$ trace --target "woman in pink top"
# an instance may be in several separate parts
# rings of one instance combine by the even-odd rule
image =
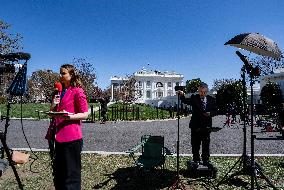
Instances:
[[[83,143],[82,137],[81,120],[88,118],[88,106],[87,99],[85,94],[79,77],[77,74],[74,66],[69,64],[63,64],[60,69],[60,81],[62,85],[63,89],[61,93],[60,98],[55,96],[52,101],[50,109],[51,111],[64,112],[68,112],[63,115],[57,115],[53,118],[55,125],[55,151],[53,167],[54,183],[56,190],[77,190],[81,189],[81,154]]]

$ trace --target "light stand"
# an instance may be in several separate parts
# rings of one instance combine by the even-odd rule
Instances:
[[[250,161],[249,157],[247,154],[246,146],[247,142],[247,135],[246,126],[247,120],[246,122],[247,106],[247,95],[245,77],[245,75],[246,69],[244,65],[241,70],[242,72],[241,77],[242,75],[242,98],[243,102],[242,103],[243,113],[239,113],[242,114],[243,114],[243,151],[242,155],[229,170],[222,179],[218,182],[217,186],[218,186],[226,181],[227,181],[232,178],[239,175],[249,175],[250,173],[249,167]],[[239,167],[237,168],[241,168],[241,169],[234,173],[229,176],[228,177],[229,173],[239,164]]]
[[[243,132],[244,136],[243,149],[243,153],[242,155],[233,166],[227,173],[220,181],[217,185],[218,186],[228,180],[231,179],[236,176],[243,175],[249,175],[251,178],[251,189],[253,190],[254,189],[254,185],[256,182],[257,188],[258,189],[260,189],[259,185],[257,182],[257,173],[259,173],[263,179],[265,179],[268,184],[274,189],[277,189],[263,173],[262,173],[260,165],[255,162],[254,159],[254,142],[255,136],[253,132],[253,118],[254,112],[253,107],[253,80],[256,75],[254,73],[254,69],[247,59],[246,56],[242,55],[239,51],[236,51],[236,53],[244,63],[243,67],[242,68],[242,75],[243,99]],[[247,102],[246,104],[247,99],[247,95],[245,77],[245,72],[249,73],[250,80],[251,100],[250,98],[251,104],[250,103],[251,115],[251,119],[250,117],[251,123],[251,158],[247,155],[246,150],[247,136],[246,129]],[[242,167],[242,168],[228,177],[229,173],[236,167],[239,162]]]
[[[178,92],[177,97],[178,97],[177,110],[177,116],[178,120],[177,118],[178,123],[177,128],[177,169],[176,180],[172,186],[171,189],[174,190],[180,189],[184,190],[186,189],[183,183],[181,182],[179,172],[179,143],[180,145],[179,139],[179,135],[180,119],[180,95]],[[179,89],[175,89],[176,91]]]
[[[251,70],[249,77],[250,75],[250,82],[251,98],[251,102],[250,106],[251,112],[251,124],[250,122],[251,128],[251,166],[250,164],[251,170],[251,189],[254,189],[254,186],[256,183],[257,189],[260,189],[259,185],[257,181],[257,174],[260,174],[261,178],[263,178],[269,185],[271,187],[275,190],[277,190],[277,189],[272,183],[263,173],[261,167],[260,169],[260,165],[255,162],[254,153],[254,141],[256,137],[254,134],[254,128],[253,130],[254,124],[253,118],[254,114],[254,110],[253,97],[253,86],[254,82],[253,80],[254,76],[252,71]]]

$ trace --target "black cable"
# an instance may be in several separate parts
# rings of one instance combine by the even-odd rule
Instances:
[[[23,114],[22,105],[22,95],[21,98],[21,104],[20,102],[21,108],[21,112],[20,110],[21,115],[20,119],[21,125],[21,127],[25,140],[26,141],[31,152],[35,157],[36,158],[31,157],[29,158],[33,159],[32,163],[30,165],[30,171],[33,173],[39,173],[39,171],[33,171],[32,169],[32,165],[33,165],[35,161],[39,159],[37,155],[36,155],[32,149],[28,140],[25,133],[23,122],[23,116],[22,112]]]
[[[24,128],[23,122],[22,117],[23,119],[22,114],[22,95],[21,98],[21,116],[20,118],[22,131],[26,142],[27,142],[29,148],[31,152],[35,157],[36,158],[31,157],[31,159],[33,159],[32,163],[30,165],[30,171],[33,173],[40,173],[39,169],[38,171],[33,171],[32,169],[32,165],[36,162],[34,161],[39,160],[39,158],[32,149],[28,140],[25,133]],[[52,165],[50,163],[46,168],[42,169],[45,170],[50,166]]]

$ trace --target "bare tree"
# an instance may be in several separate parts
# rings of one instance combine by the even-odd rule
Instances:
[[[113,95],[115,100],[119,101],[128,102],[134,102],[137,98],[138,94],[139,96],[139,92],[137,89],[137,82],[134,75],[130,75],[132,76],[128,76],[124,77],[127,78],[121,82],[121,83],[114,87]],[[106,90],[109,92],[111,91],[110,87]]]
[[[17,33],[18,34],[11,34],[9,31],[11,27],[12,26],[6,23],[2,20],[0,18],[0,53],[2,54],[11,53],[16,51],[22,49],[21,43],[21,39],[22,39],[21,35]],[[6,90],[9,86],[10,82],[11,83],[15,76],[15,73],[7,73],[4,72],[0,73],[0,96],[5,97],[6,97]],[[5,62],[4,62],[0,60],[1,64],[3,62],[5,65]]]
[[[96,88],[96,80],[97,76],[95,72],[95,70],[93,66],[90,62],[83,58],[74,58],[71,64],[75,65],[78,71],[84,87],[86,92],[87,97],[91,98],[92,96],[93,98],[95,91],[99,88]]]
[[[260,75],[267,75],[273,73],[275,69],[282,68],[284,67],[284,60],[282,57],[280,60],[276,60],[270,57],[264,56],[258,56],[250,61],[255,66],[259,66],[259,67],[261,71]]]
[[[32,73],[31,77],[28,80],[29,96],[29,100],[31,101],[35,101],[42,100],[46,102],[48,102],[50,99],[54,90],[54,83],[59,80],[59,74],[54,72],[51,70],[40,70]]]
[[[136,80],[134,76],[128,76],[129,80],[125,81],[122,89],[122,100],[125,102],[132,102],[136,100],[137,99]]]
[[[0,20],[0,53],[4,54],[7,53],[15,52],[17,50],[22,49],[21,43],[21,39],[22,39],[21,35],[17,33],[18,34],[12,34],[8,31],[11,27],[11,25],[4,22],[5,21]]]

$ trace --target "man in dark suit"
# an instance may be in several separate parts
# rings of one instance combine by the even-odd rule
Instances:
[[[109,102],[109,97],[105,96],[106,97],[102,97],[97,100],[100,102],[101,106],[101,118],[102,116],[101,124],[105,124],[105,123],[107,120],[106,114],[107,112],[107,105]]]
[[[194,94],[189,98],[185,98],[184,93],[185,92],[179,91],[181,102],[192,106],[192,115],[190,123],[191,133],[191,142],[193,158],[193,162],[200,162],[200,155],[199,152],[201,143],[202,145],[202,153],[201,157],[204,165],[209,164],[210,150],[209,151],[210,145],[210,129],[212,126],[212,118],[217,112],[215,99],[207,94],[208,90],[208,87],[206,83],[201,83],[198,89],[199,94]]]

